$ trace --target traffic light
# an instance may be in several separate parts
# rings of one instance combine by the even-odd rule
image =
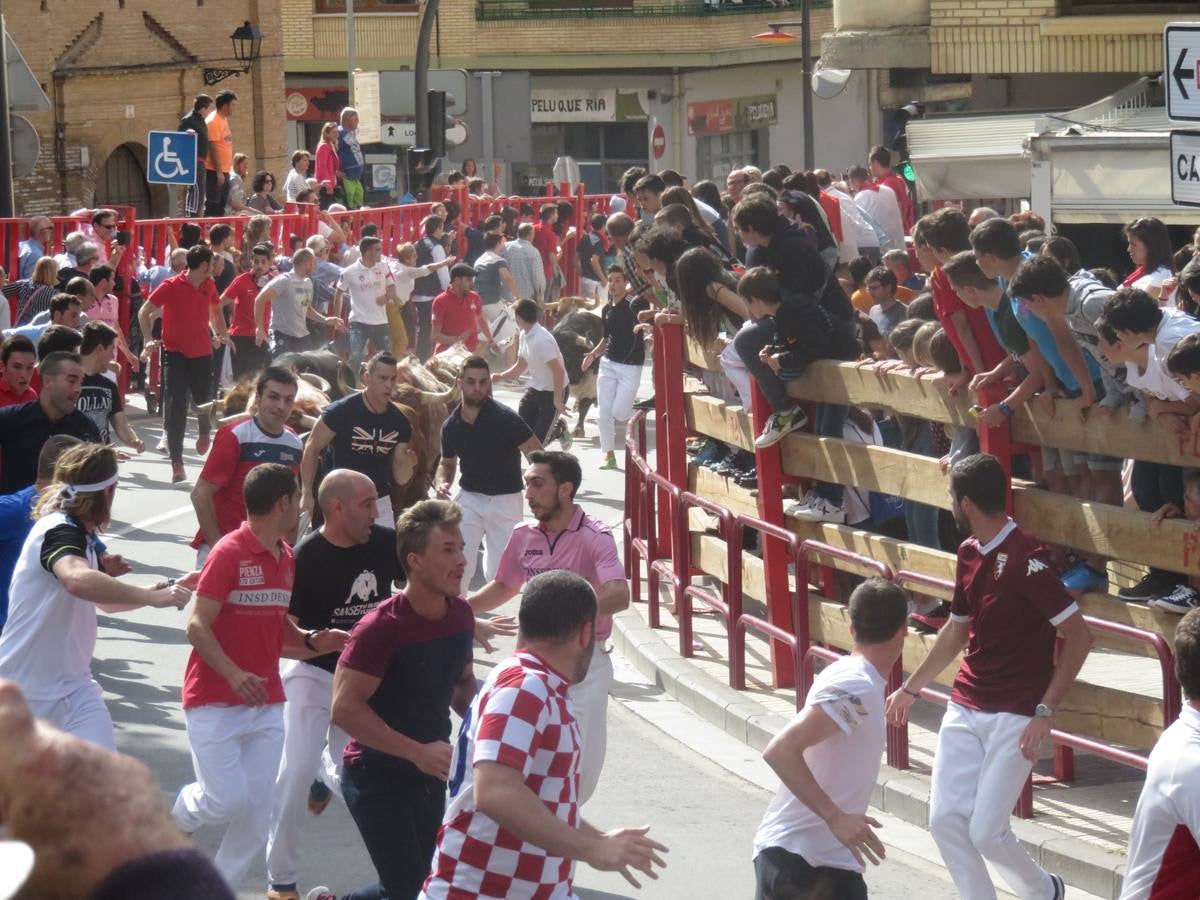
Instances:
[[[407,149],[406,162],[406,175],[408,192],[420,200],[425,200],[429,198],[430,190],[433,182],[441,170],[441,161],[430,148],[421,148],[411,147]]]
[[[446,152],[446,129],[454,122],[446,117],[446,91],[429,90],[427,94],[427,101],[429,132],[429,149],[435,158],[444,157]]]

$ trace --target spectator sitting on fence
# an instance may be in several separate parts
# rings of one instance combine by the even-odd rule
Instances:
[[[768,399],[774,412],[756,441],[757,448],[772,446],[786,434],[806,424],[806,416],[788,395],[785,381],[801,377],[812,362],[819,359],[853,360],[859,358],[860,346],[853,322],[835,318],[816,298],[802,294],[783,294],[776,274],[763,267],[756,267],[745,274],[738,289],[747,299],[756,326],[739,332],[734,347]],[[841,485],[818,482],[792,514],[810,521],[844,522],[845,518]],[[816,433],[820,436],[841,438],[846,407],[835,404],[822,403],[817,405]]]
[[[1200,400],[1174,378],[1167,368],[1167,360],[1175,346],[1186,336],[1200,331],[1200,321],[1176,310],[1160,308],[1154,298],[1140,289],[1122,288],[1105,302],[1102,317],[1103,327],[1096,328],[1110,347],[1102,347],[1103,352],[1123,356],[1126,361],[1127,384],[1147,394],[1149,415],[1168,432],[1184,434],[1189,426],[1188,418],[1200,410]],[[1133,495],[1138,509],[1151,514],[1169,502],[1182,509],[1182,470],[1179,466],[1134,459],[1131,477]],[[1121,589],[1117,595],[1125,600],[1145,602],[1154,608],[1162,599],[1171,599],[1177,588],[1186,585],[1185,576],[1152,567],[1149,572],[1137,585]]]

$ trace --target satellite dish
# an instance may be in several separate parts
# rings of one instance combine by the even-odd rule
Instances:
[[[845,88],[852,73],[850,69],[823,68],[819,63],[812,75],[812,89],[815,95],[822,99],[832,99],[841,93]]]

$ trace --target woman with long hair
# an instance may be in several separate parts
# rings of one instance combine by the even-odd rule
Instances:
[[[318,183],[319,208],[326,209],[334,202],[337,183],[337,176],[340,166],[338,151],[338,126],[336,122],[330,121],[323,124],[320,134],[320,138],[315,156],[315,177]]]
[[[694,200],[693,195],[681,186],[673,186],[666,189],[660,196],[660,208],[664,208],[670,205],[682,205],[690,214],[694,225],[709,241],[717,242],[717,237],[710,225],[706,222]]]
[[[1135,266],[1134,271],[1122,282],[1121,286],[1141,289],[1156,299],[1161,299],[1163,282],[1173,275],[1173,250],[1170,236],[1166,226],[1160,219],[1153,217],[1142,217],[1127,225],[1123,232],[1127,242],[1127,251]]]
[[[268,215],[258,214],[251,217],[247,222],[243,234],[240,271],[249,271],[252,267],[252,257],[254,247],[263,242],[272,243],[270,236],[272,221]]]
[[[258,171],[252,181],[253,194],[246,200],[246,206],[260,213],[267,214],[282,212],[283,207],[272,194],[276,186],[274,174],[266,171]]]
[[[44,485],[33,506],[34,524],[22,548],[11,582],[9,616],[0,640],[0,675],[19,684],[35,715],[84,740],[115,749],[112,721],[91,668],[97,633],[97,607],[110,614],[144,606],[181,609],[189,602],[196,572],[184,579],[155,589],[124,584],[116,579],[131,569],[120,557],[105,553],[96,536],[109,523],[118,479],[117,451],[101,444],[79,444],[63,449],[61,438],[51,437],[39,459],[38,481]]]
[[[746,302],[736,291],[736,278],[711,253],[701,248],[691,248],[682,253],[674,263],[673,278],[686,333],[704,347],[712,347],[723,329],[731,335],[739,329],[749,314]]]
[[[59,265],[53,257],[43,256],[37,262],[30,278],[10,282],[3,287],[3,295],[12,305],[13,327],[29,324],[36,315],[49,309],[50,304],[57,291]]]

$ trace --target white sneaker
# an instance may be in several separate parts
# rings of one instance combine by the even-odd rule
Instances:
[[[844,506],[835,506],[825,499],[818,496],[814,500],[811,505],[798,509],[791,513],[794,517],[805,521],[816,522],[845,523],[845,513]]]
[[[796,516],[799,510],[811,507],[817,498],[815,491],[809,489],[803,497],[797,500],[785,500],[783,503],[783,514],[786,516]]]

